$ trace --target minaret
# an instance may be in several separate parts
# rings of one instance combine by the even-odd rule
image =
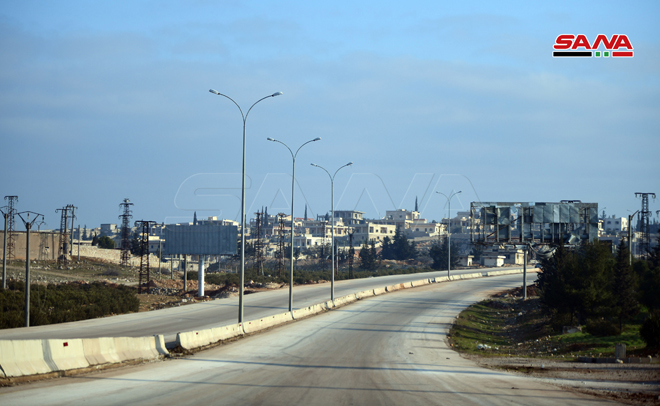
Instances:
[[[305,204],[304,220],[307,220],[307,205]]]
[[[415,205],[415,211],[418,212],[418,201],[416,196]]]
[[[197,221],[196,210],[194,213],[193,225],[197,225]]]

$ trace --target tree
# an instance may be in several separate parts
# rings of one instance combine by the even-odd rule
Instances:
[[[448,247],[448,239],[444,239],[443,243],[438,243],[432,246],[429,252],[429,256],[432,258],[433,262],[431,266],[433,269],[440,270],[447,270],[449,250]],[[458,265],[459,261],[458,254],[458,247],[453,243],[451,243],[451,264],[452,268]]]
[[[114,249],[116,244],[114,240],[107,236],[101,236],[98,240],[98,244],[99,248],[108,249]]]
[[[657,293],[660,292],[660,236],[659,236],[657,245],[651,250],[648,261],[636,261],[633,265],[636,275],[638,275],[640,282],[640,302],[650,310],[660,310],[660,295]]]
[[[639,311],[639,303],[637,299],[637,294],[635,288],[635,282],[633,273],[629,263],[629,251],[624,241],[622,241],[619,246],[617,251],[614,278],[614,293],[618,312],[619,324],[619,330],[622,331],[623,320],[635,316]]]
[[[369,244],[365,241],[360,251],[359,255],[361,263],[360,266],[362,269],[372,271],[377,269],[377,266],[375,254],[375,245],[372,241],[372,247],[369,247]]]
[[[471,248],[470,255],[474,256],[473,261],[480,262],[484,251],[484,246],[479,244],[480,245],[473,245],[472,250]]]
[[[607,246],[596,240],[582,245],[578,250],[570,252],[562,245],[558,246],[552,256],[542,259],[543,272],[539,274],[537,283],[539,287],[541,303],[546,311],[551,314],[557,321],[562,315],[570,317],[570,323],[574,322],[577,317],[578,324],[584,324],[588,318],[609,316],[613,314],[614,297],[612,290],[614,259]]]
[[[132,255],[139,256],[141,255],[141,238],[139,238],[139,236],[138,232],[134,232],[132,237],[130,241],[130,251]]]
[[[388,235],[383,240],[381,250],[381,258],[385,260],[390,260],[395,259],[394,251],[392,242]]]

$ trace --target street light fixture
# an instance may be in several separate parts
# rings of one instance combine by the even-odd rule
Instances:
[[[451,198],[456,195],[462,193],[462,191],[451,193],[449,197],[442,193],[438,191],[435,192],[442,195],[447,199],[448,205],[448,229],[447,227],[448,235],[448,239],[447,243],[448,251],[448,277],[450,276],[451,254]]]
[[[282,92],[277,92],[257,100],[248,110],[245,114],[237,102],[232,99],[232,98],[213,89],[210,89],[209,92],[216,95],[225,97],[233,102],[238,108],[241,114],[243,122],[243,147],[242,170],[242,184],[241,207],[241,268],[239,294],[239,307],[238,322],[243,323],[244,304],[243,302],[244,292],[245,253],[245,199],[246,157],[246,120],[252,108],[258,103],[267,98],[282,95]]]
[[[321,140],[320,137],[310,140],[302,144],[294,153],[288,145],[281,141],[269,137],[266,140],[279,143],[285,146],[291,154],[293,163],[292,170],[292,188],[291,211],[291,224],[290,253],[290,268],[289,299],[289,311],[292,312],[293,282],[293,273],[294,265],[293,261],[294,257],[294,212],[295,178],[295,164],[297,155],[301,148],[309,143]]]
[[[332,222],[331,226],[332,232],[332,241],[331,246],[332,258],[332,262],[331,293],[331,300],[334,300],[334,291],[335,269],[335,259],[334,255],[335,251],[335,239],[334,228],[335,224],[334,207],[334,179],[338,171],[344,167],[351,166],[354,162],[350,162],[337,169],[333,175],[332,175],[322,166],[311,163],[312,166],[319,168],[323,170],[327,173],[330,178],[331,182],[331,218]]]

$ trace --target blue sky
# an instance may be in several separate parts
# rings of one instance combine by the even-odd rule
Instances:
[[[326,173],[309,165],[312,161],[333,171],[351,160],[354,165],[339,172],[335,182],[335,209],[358,209],[375,218],[395,208],[413,209],[416,196],[425,219],[446,217],[446,200],[435,192],[463,191],[452,203],[452,211],[468,209],[471,201],[557,201],[571,198],[596,203],[609,214],[624,216],[641,207],[635,192],[659,192],[660,64],[660,5],[656,2],[562,2],[540,5],[533,2],[330,2],[197,2],[160,1],[37,1],[3,2],[0,12],[0,144],[2,155],[0,194],[19,196],[18,208],[45,214],[49,229],[60,225],[55,208],[76,204],[79,223],[92,227],[118,221],[119,204],[125,197],[134,202],[134,218],[164,222],[190,221],[193,214],[239,219],[242,124],[240,112],[229,100],[208,93],[210,87],[232,97],[246,110],[259,98],[280,90],[284,95],[262,101],[251,112],[247,122],[248,213],[267,205],[271,214],[290,211],[291,157],[283,146],[265,140],[269,136],[295,147],[318,136],[323,140],[304,146],[297,158],[296,216],[302,216],[306,202],[310,216],[330,210],[330,185]],[[564,33],[585,34],[591,41],[599,34],[626,34],[634,47],[635,58],[552,59],[554,38]]]

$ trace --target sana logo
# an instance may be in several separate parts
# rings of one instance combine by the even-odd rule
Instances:
[[[585,35],[581,34],[577,35],[571,34],[562,34],[557,37],[554,46],[553,57],[622,57],[626,58],[633,57],[633,47],[627,35],[614,34],[609,38],[603,34],[599,34],[592,43],[588,39]],[[599,49],[602,45],[603,50]]]

